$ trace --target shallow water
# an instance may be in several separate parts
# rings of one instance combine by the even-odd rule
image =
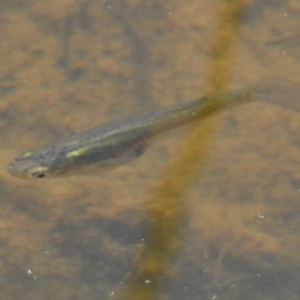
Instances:
[[[144,219],[144,204],[164,173],[184,133],[173,133],[157,142],[138,161],[97,177],[83,177],[45,181],[24,181],[13,178],[6,171],[6,164],[22,151],[56,141],[73,133],[126,115],[193,99],[202,96],[208,73],[210,35],[214,26],[216,1],[186,1],[152,2],[128,1],[119,2],[87,1],[58,1],[28,1],[20,7],[18,1],[6,4],[0,16],[1,31],[0,130],[2,145],[0,152],[1,217],[0,222],[1,267],[0,299],[107,299],[114,296],[124,284],[127,275],[133,270],[132,263],[140,253],[141,246],[147,237]],[[181,237],[182,245],[167,275],[168,282],[162,292],[171,299],[294,299],[298,299],[300,210],[299,200],[300,180],[298,173],[300,144],[298,134],[300,127],[298,114],[271,105],[258,103],[246,105],[223,113],[211,120],[214,126],[213,149],[202,175],[190,188],[186,200],[188,204],[188,218]],[[273,74],[300,81],[296,41],[299,27],[299,8],[295,1],[252,1],[242,27],[232,64],[232,89]]]

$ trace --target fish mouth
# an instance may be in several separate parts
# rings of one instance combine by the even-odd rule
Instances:
[[[20,178],[30,178],[30,173],[28,170],[32,169],[37,167],[37,163],[36,165],[34,162],[26,160],[14,159],[7,167],[8,172],[15,177]]]
[[[8,172],[15,177],[22,178],[27,178],[28,176],[25,169],[24,170],[24,165],[19,161],[13,160],[7,167]],[[21,166],[23,165],[23,167]]]

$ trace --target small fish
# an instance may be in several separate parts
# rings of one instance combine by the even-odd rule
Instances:
[[[209,97],[203,97],[193,101],[169,107],[111,122],[74,135],[63,141],[25,152],[10,163],[7,170],[15,177],[31,179],[54,178],[69,176],[87,175],[115,168],[131,161],[142,155],[153,138],[169,130],[196,120],[198,122],[210,116],[227,108],[251,102],[265,102],[275,104],[296,111],[300,111],[300,89],[299,84],[284,78],[273,78],[255,82],[244,87],[227,93]]]

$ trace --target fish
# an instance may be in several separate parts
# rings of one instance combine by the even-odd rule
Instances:
[[[192,101],[158,109],[141,114],[110,122],[74,135],[62,141],[27,151],[14,159],[8,166],[9,173],[17,178],[28,179],[36,179],[57,178],[71,176],[87,176],[116,168],[132,161],[144,154],[148,147],[156,137],[178,127],[192,123],[198,124],[214,114],[239,105],[255,102],[263,102],[273,104],[298,112],[300,108],[300,84],[291,80],[277,77],[273,78],[262,79],[235,90],[212,96],[204,96]]]

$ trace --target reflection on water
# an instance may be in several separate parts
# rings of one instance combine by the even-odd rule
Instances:
[[[33,1],[22,10],[12,6],[0,15],[2,36],[1,48],[0,123],[2,150],[0,243],[1,247],[1,299],[105,299],[113,297],[130,273],[131,262],[139,255],[147,233],[142,212],[149,192],[165,169],[169,157],[174,153],[180,134],[159,142],[138,162],[100,177],[37,182],[16,180],[5,173],[5,165],[20,151],[54,141],[72,133],[130,113],[192,99],[200,96],[205,77],[216,3],[212,1],[191,1],[149,2],[129,1],[117,2],[88,1],[82,2],[57,0],[49,2]],[[299,202],[298,197],[299,185],[298,170],[299,144],[297,140],[299,125],[297,114],[261,104],[236,109],[212,120],[220,130],[214,140],[214,150],[202,176],[188,192],[188,221],[184,232],[182,250],[168,274],[169,280],[164,293],[171,299],[298,299]],[[280,47],[294,47],[291,43],[284,45],[285,38],[297,34],[299,16],[295,1],[277,1],[275,6],[268,1],[253,1],[244,24],[233,64],[232,74],[236,87],[273,73],[297,79],[297,54],[279,51],[278,44],[269,46],[272,41],[280,42]]]

